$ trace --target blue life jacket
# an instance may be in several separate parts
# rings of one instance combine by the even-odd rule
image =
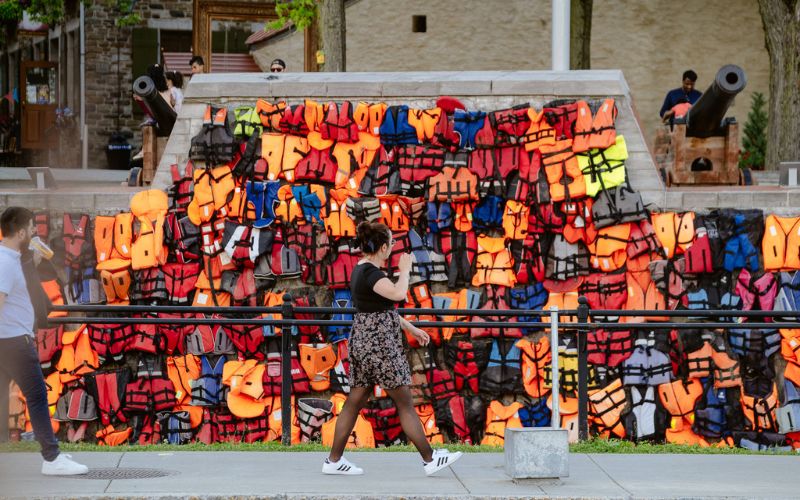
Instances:
[[[473,228],[476,230],[483,230],[500,229],[502,228],[505,200],[498,196],[490,195],[481,199],[481,200],[475,208],[473,212]]]
[[[429,201],[427,204],[427,219],[430,232],[437,233],[442,230],[450,228],[453,223],[453,212],[451,204],[445,201],[438,202],[436,201]]]
[[[200,356],[201,366],[201,374],[199,378],[190,382],[192,399],[190,403],[194,406],[215,406],[223,402],[224,398],[223,393],[224,387],[222,384],[223,368],[226,360],[225,356],[220,356],[213,366],[207,356]]]
[[[82,304],[96,304],[102,302],[100,294],[100,285],[98,280],[94,278],[95,272],[94,267],[87,267],[80,270],[66,266],[65,271],[67,278],[66,294],[65,299],[67,303]]]
[[[323,223],[320,213],[324,200],[320,200],[317,193],[311,193],[309,185],[293,185],[291,189],[294,197],[300,205],[304,217],[307,222],[312,223],[316,222]]]
[[[188,443],[192,437],[192,430],[190,416],[188,411],[171,412],[166,419],[166,433],[168,443],[176,445]]]
[[[546,398],[540,398],[528,404],[523,406],[518,412],[519,417],[524,427],[547,427],[551,425],[551,410],[547,405]]]
[[[255,219],[252,225],[256,228],[261,228],[269,226],[275,221],[275,208],[279,202],[278,197],[278,192],[280,185],[280,181],[268,181],[264,182],[252,181],[247,181],[246,186],[246,198],[248,205],[253,204],[255,215]]]
[[[725,389],[715,389],[712,383],[708,383],[704,398],[700,400],[695,410],[695,418],[693,426],[693,431],[701,436],[713,438],[720,438],[727,432],[726,417],[726,405],[727,397]]]
[[[332,307],[344,309],[353,307],[351,293],[350,289],[335,289],[332,303]],[[327,342],[331,343],[335,343],[339,341],[348,339],[350,334],[351,326],[340,326],[329,326],[327,334]],[[331,319],[337,321],[351,321],[354,316],[350,313],[336,313],[332,315]]]
[[[788,273],[790,272],[782,272],[779,274],[780,282],[780,287],[778,292],[773,310],[778,311],[800,311],[800,272]]]
[[[745,220],[745,216],[741,214],[736,214],[734,218],[735,227],[733,236],[727,241],[724,251],[724,267],[727,271],[731,272],[737,269],[746,268],[752,272],[758,271],[760,268],[759,256],[760,252],[749,239],[744,226]]]
[[[796,432],[800,431],[800,390],[787,378],[784,382],[784,402],[780,407],[776,409],[776,418],[780,433]]]
[[[549,293],[540,282],[530,284],[507,289],[508,293],[507,300],[509,307],[513,309],[532,310],[541,310],[547,302],[549,297]],[[540,316],[518,316],[520,322],[540,322]],[[523,334],[533,333],[538,329],[532,328],[522,328]]]
[[[484,111],[466,111],[457,109],[454,113],[454,130],[459,136],[459,147],[473,149],[476,147],[475,141],[475,137],[478,131],[483,127],[486,115]]]
[[[778,331],[774,329],[759,329],[740,328],[728,330],[728,340],[731,348],[734,353],[741,358],[748,356],[752,356],[760,358],[768,358],[773,354],[780,351],[781,337]]]
[[[487,365],[480,377],[480,390],[493,394],[505,394],[519,392],[524,392],[522,383],[521,364],[521,351],[516,345],[516,339],[494,338]]]
[[[415,145],[419,143],[416,128],[409,124],[408,119],[408,115],[409,109],[407,105],[401,105],[397,106],[388,106],[379,130],[380,138],[381,143],[385,146],[393,146],[407,144]]]

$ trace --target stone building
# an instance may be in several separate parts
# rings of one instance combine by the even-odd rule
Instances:
[[[144,117],[131,98],[132,80],[145,73],[148,64],[166,63],[167,69],[177,69],[187,73],[192,50],[192,20],[193,0],[145,0],[136,3],[135,11],[142,20],[136,26],[119,28],[115,23],[119,15],[105,2],[86,2],[84,19],[85,31],[85,107],[88,142],[88,167],[93,168],[106,168],[105,152],[109,137],[115,131],[131,132],[134,154],[142,143],[138,126]],[[33,36],[17,36],[0,46],[0,89],[4,95],[19,85],[19,67],[24,60],[49,61],[56,63],[57,97],[55,102],[59,108],[69,107],[78,116],[81,102],[80,63],[80,22],[78,0],[67,1],[66,23]],[[263,26],[263,22],[243,23],[215,22],[212,26],[214,52],[248,52],[244,41],[252,32]],[[76,126],[65,140],[48,155],[25,158],[35,163],[46,162],[52,167],[76,167],[80,165],[79,131]]]
[[[682,71],[691,68],[699,74],[697,88],[705,90],[721,66],[730,62],[742,66],[748,77],[747,88],[737,99],[730,113],[741,121],[746,119],[753,91],[768,93],[769,63],[757,2],[752,0],[660,1],[594,0],[592,21],[591,69],[622,69],[631,88],[638,114],[648,139],[652,138],[660,122],[658,113],[667,91],[680,85]],[[551,68],[551,0],[440,0],[433,2],[422,0],[349,0],[346,4],[346,62],[348,71],[503,70],[544,70]],[[289,71],[303,71],[303,35],[284,29],[268,37],[256,36],[250,50],[262,69],[275,57],[286,59]]]

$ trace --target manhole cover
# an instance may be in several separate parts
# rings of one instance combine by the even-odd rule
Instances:
[[[158,469],[142,468],[90,468],[89,472],[85,475],[63,476],[64,477],[75,479],[102,480],[113,480],[136,479],[141,479],[163,477],[173,474],[173,472]]]

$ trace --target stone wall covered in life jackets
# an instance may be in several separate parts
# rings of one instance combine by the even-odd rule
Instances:
[[[800,302],[800,220],[740,207],[699,212],[650,211],[628,174],[631,155],[627,144],[641,141],[618,128],[619,101],[603,96],[488,108],[473,107],[451,96],[435,99],[425,108],[380,100],[260,99],[234,106],[212,101],[192,134],[185,160],[173,166],[171,186],[135,194],[129,212],[91,217],[68,213],[60,220],[66,277],[62,299],[78,303],[195,305],[200,306],[281,305],[284,291],[291,290],[297,305],[350,307],[349,276],[361,254],[353,235],[361,220],[381,221],[392,229],[395,243],[386,270],[392,276],[401,253],[413,254],[411,284],[404,307],[436,308],[440,313],[411,320],[461,320],[472,318],[447,313],[455,309],[506,310],[574,309],[581,294],[595,310],[727,309],[732,316],[714,319],[733,322],[736,310],[796,310]],[[107,323],[38,330],[37,343],[47,378],[54,419],[64,439],[122,443],[248,442],[280,439],[280,328],[233,323],[214,326],[120,325],[109,315]],[[611,317],[618,327],[588,332],[591,433],[604,437],[753,448],[800,445],[800,333],[794,330],[750,329],[745,322],[728,331],[707,329],[698,317],[694,331],[658,327],[667,317]],[[469,329],[450,327],[428,328],[433,345],[422,348],[406,337],[415,405],[431,441],[502,445],[505,427],[550,426],[550,346],[543,327],[521,326],[538,318],[475,316],[476,321],[506,321],[506,326]],[[292,351],[293,441],[319,440],[329,445],[342,398],[348,391],[347,327],[297,327]],[[378,386],[356,425],[352,446],[380,446],[404,441],[396,411]],[[561,425],[577,438],[577,335],[564,320],[559,359]],[[13,426],[25,430],[24,405],[15,393]],[[648,328],[625,327],[642,320],[652,323]],[[58,286],[50,287],[51,296],[58,302]]]

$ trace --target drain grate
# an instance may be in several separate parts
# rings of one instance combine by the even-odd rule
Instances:
[[[137,479],[142,479],[164,477],[174,474],[174,472],[159,469],[143,468],[90,468],[89,472],[85,475],[63,476],[63,477],[75,479],[100,480],[114,480]]]

